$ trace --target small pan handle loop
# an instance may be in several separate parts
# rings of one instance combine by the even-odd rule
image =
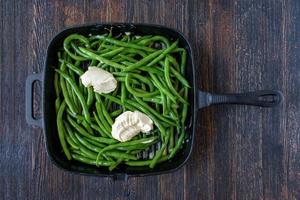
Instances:
[[[26,80],[25,97],[25,106],[26,112],[25,110],[26,120],[29,125],[32,125],[37,126],[42,128],[42,119],[36,119],[33,115],[33,85],[35,81],[42,81],[42,74],[31,74],[33,75],[29,75]]]
[[[198,108],[201,108],[216,104],[241,104],[258,106],[263,107],[272,107],[276,106],[280,104],[283,98],[283,94],[279,91],[273,90],[263,90],[261,91],[249,92],[245,93],[231,94],[213,94],[201,91],[198,91]]]

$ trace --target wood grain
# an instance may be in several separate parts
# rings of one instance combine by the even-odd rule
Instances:
[[[0,34],[1,38],[0,55],[0,108],[0,196],[5,199],[293,199],[300,199],[300,90],[300,2],[296,0],[239,0],[205,0],[201,1],[193,0],[183,1],[153,0],[127,1],[123,0],[83,1],[74,0],[62,1],[56,0],[46,1],[42,0],[10,1],[0,0]],[[139,22],[160,24],[180,30],[189,40],[193,46],[199,88],[213,93],[242,92],[264,89],[278,89],[283,92],[285,100],[279,107],[272,109],[244,106],[217,106],[204,109],[198,112],[197,129],[193,153],[187,165],[173,173],[157,176],[132,178],[125,182],[104,178],[82,176],[70,174],[59,169],[53,165],[47,155],[44,143],[44,137],[41,129],[29,127],[25,121],[24,84],[27,75],[42,72],[48,42],[55,34],[66,27],[79,24],[97,22]],[[40,113],[41,98],[40,85],[36,86],[34,106],[36,114]]]

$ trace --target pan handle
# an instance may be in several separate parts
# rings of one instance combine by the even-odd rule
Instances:
[[[282,99],[283,101],[283,96],[281,92],[276,90],[264,90],[252,92],[243,93],[231,94],[213,94],[206,92],[200,91],[199,89],[198,94],[198,108],[203,108],[211,105],[218,104],[238,104],[251,105],[263,107],[272,107],[276,106],[281,103]]]
[[[25,110],[26,120],[29,125],[32,125],[37,126],[42,128],[42,119],[36,119],[33,115],[33,85],[35,81],[42,81],[42,75],[41,73],[39,74],[33,74],[28,76],[26,80],[25,97]]]

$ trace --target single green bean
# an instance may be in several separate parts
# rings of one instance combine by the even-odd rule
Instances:
[[[117,109],[119,110],[116,110],[110,113],[111,117],[113,118],[121,114],[123,111],[122,109]],[[122,102],[124,105],[125,100],[124,102]]]
[[[121,83],[121,100],[122,104],[126,103],[125,102],[126,96],[127,96],[125,83]],[[123,110],[125,111],[125,107],[123,106]]]
[[[67,146],[65,139],[66,133],[65,129],[63,125],[63,121],[62,119],[64,111],[66,106],[66,102],[64,101],[63,101],[58,111],[57,116],[57,127],[60,143],[62,147],[63,151],[66,156],[68,160],[71,160],[71,155]]]
[[[88,94],[87,103],[87,107],[90,108],[94,101],[94,92],[92,87],[88,87]]]
[[[55,101],[55,105],[56,113],[58,112],[61,102],[60,98],[58,96]]]
[[[185,75],[186,62],[187,54],[185,49],[181,54],[181,60],[180,71],[183,76]]]

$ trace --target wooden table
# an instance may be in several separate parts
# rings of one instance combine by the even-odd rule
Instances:
[[[6,199],[167,199],[300,199],[300,194],[300,0],[294,0],[219,0],[161,1],[157,0],[125,1],[112,0],[108,1],[62,1],[58,0],[12,1],[0,0],[1,9],[0,33],[1,37],[0,60],[0,92],[1,96],[0,135],[0,197]],[[70,174],[59,169],[52,164],[46,153],[42,129],[29,127],[25,121],[25,80],[27,75],[42,71],[48,42],[55,34],[66,27],[78,24],[112,21],[117,22],[141,22],[162,24],[182,31],[192,44],[199,78],[198,83],[199,88],[216,93],[243,92],[264,89],[278,89],[283,92],[285,100],[279,107],[272,109],[247,106],[216,106],[201,110],[198,115],[196,138],[192,155],[188,163],[176,172],[164,175],[140,178],[130,178],[128,182],[114,181],[109,178],[88,177]],[[40,85],[35,94],[35,107],[40,107]]]

